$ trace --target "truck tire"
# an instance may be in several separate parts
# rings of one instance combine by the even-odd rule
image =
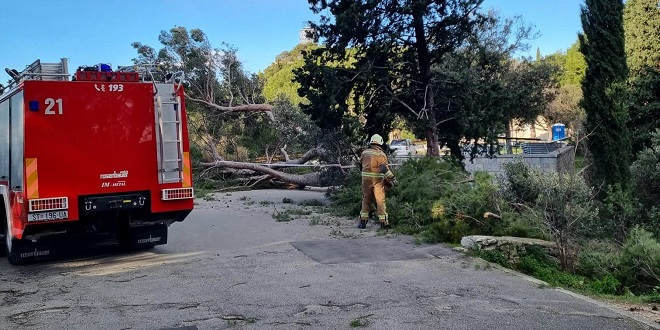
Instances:
[[[10,228],[9,219],[5,216],[3,216],[4,220],[4,247],[5,252],[8,259],[11,264],[16,265],[21,264],[25,262],[20,256],[19,247],[20,242],[12,237],[12,234],[9,228]]]
[[[7,242],[6,244],[7,227],[6,214],[4,204],[3,197],[4,196],[0,195],[0,256],[2,255],[6,255],[6,250]]]
[[[13,265],[18,265],[26,263],[27,260],[20,257],[20,252],[18,247],[20,243],[19,241],[8,237],[11,235],[6,235],[6,254],[9,262]]]

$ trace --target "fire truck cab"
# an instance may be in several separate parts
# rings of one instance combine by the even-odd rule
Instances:
[[[7,87],[0,86],[0,249],[4,248],[10,263],[17,264],[44,258],[51,258],[65,248],[76,248],[77,238],[98,239],[105,237],[115,238],[125,248],[146,248],[167,243],[168,227],[174,222],[183,221],[193,208],[192,174],[183,88],[181,84],[182,74],[167,75],[157,80],[150,68],[136,66],[120,67],[116,70],[105,64],[80,68],[70,77],[67,59],[54,63],[43,63],[37,60],[22,71],[5,69],[12,79]]]

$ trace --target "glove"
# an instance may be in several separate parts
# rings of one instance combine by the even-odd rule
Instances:
[[[391,177],[390,182],[393,187],[399,185],[399,183],[397,179],[396,178],[392,178]]]

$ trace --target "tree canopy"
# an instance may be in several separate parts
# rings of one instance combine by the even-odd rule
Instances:
[[[293,104],[307,103],[306,99],[298,95],[298,90],[300,87],[300,83],[295,81],[294,70],[301,68],[304,64],[303,51],[310,50],[319,47],[315,44],[311,43],[303,43],[295,46],[292,50],[283,52],[275,57],[274,62],[265,69],[260,75],[261,79],[264,81],[263,94],[267,101],[271,102],[279,98],[283,98],[289,101]]]
[[[310,99],[311,106],[303,106],[303,110],[311,114],[322,112],[328,114],[317,116],[322,125],[338,127],[344,114],[351,111],[362,116],[366,121],[364,135],[387,132],[394,118],[393,113],[405,114],[407,118],[424,122],[429,154],[438,156],[437,131],[437,116],[441,115],[434,103],[434,83],[431,71],[432,66],[441,62],[443,56],[457,48],[486,18],[477,11],[483,0],[415,0],[408,2],[392,0],[375,1],[367,0],[309,0],[312,10],[322,15],[320,23],[314,26],[320,37],[325,40],[325,47],[313,52],[309,52],[304,67],[297,72],[297,79],[302,85],[301,95]],[[332,68],[324,63],[346,61],[348,48],[352,50],[355,62],[348,68]]]

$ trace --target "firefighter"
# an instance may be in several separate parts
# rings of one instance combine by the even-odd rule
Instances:
[[[376,212],[381,228],[388,229],[389,227],[388,216],[386,211],[385,194],[387,186],[396,186],[398,183],[388,165],[388,159],[382,148],[384,142],[382,137],[378,134],[374,134],[370,139],[368,148],[364,150],[361,155],[362,177],[362,192],[363,192],[361,213],[358,228],[365,229],[368,221],[372,202],[376,202]]]

